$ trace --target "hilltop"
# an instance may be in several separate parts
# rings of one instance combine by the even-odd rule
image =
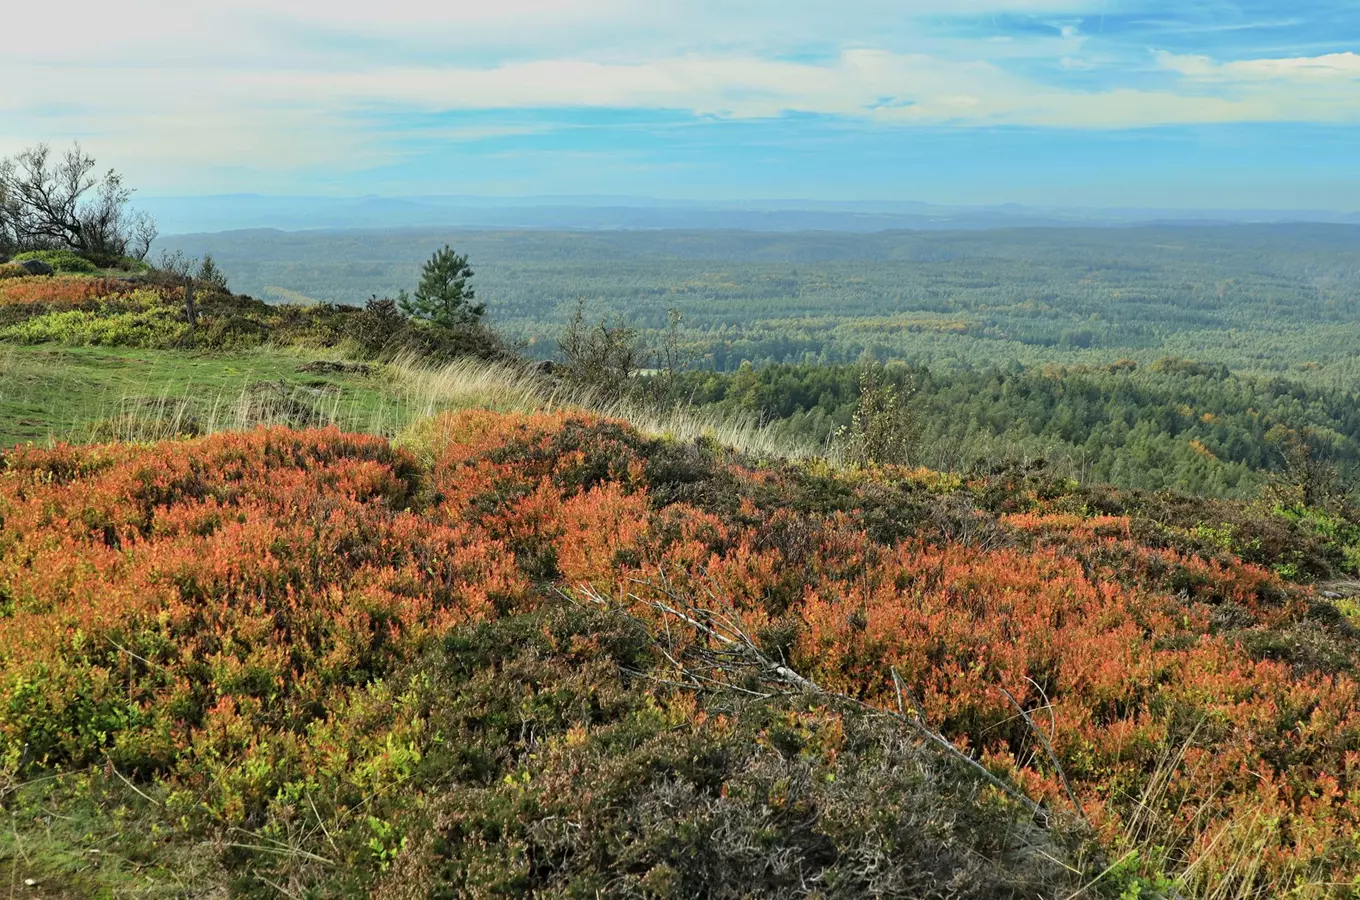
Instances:
[[[423,421],[400,440],[278,428],[165,443],[7,450],[0,458],[1,743],[13,820],[5,866],[49,894],[148,891],[178,879],[191,893],[414,896],[623,895],[1172,896],[1319,896],[1356,875],[1353,765],[1360,748],[1359,634],[1341,608],[1265,567],[1283,559],[1323,576],[1334,563],[1317,536],[1230,504],[1191,509],[1013,471],[981,480],[891,468],[853,473],[742,457],[711,443],[647,438],[619,422],[578,414],[508,414],[471,410]],[[937,731],[958,751],[946,754],[927,737]],[[986,779],[958,757],[984,763]]]

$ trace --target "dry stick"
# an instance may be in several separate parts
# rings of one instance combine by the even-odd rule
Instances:
[[[1041,707],[1048,712],[1050,723],[1048,734],[1051,741],[1056,735],[1057,724],[1056,715],[1052,702],[1043,688],[1036,680],[1029,676],[1025,676],[1026,680],[1032,685],[1042,698],[1045,706]]]
[[[964,764],[985,781],[1024,806],[1035,816],[1049,822],[1049,814],[1040,805],[994,775],[975,759],[961,751],[942,735],[930,729],[922,718],[915,720],[878,709],[847,695],[830,692],[786,666],[776,663],[764,654],[744,631],[736,630],[737,638],[725,635],[695,617],[660,601],[646,599],[629,592],[630,599],[677,618],[699,632],[727,646],[744,652],[758,665],[774,676],[806,693],[822,695],[854,706],[876,715],[885,715],[910,726],[949,757]],[[586,584],[579,588],[591,602],[605,609],[612,609],[608,601]],[[712,614],[685,603],[694,614]],[[679,599],[663,587],[662,592],[673,599]]]
[[[890,669],[894,684],[899,715],[905,717],[905,713],[903,701],[903,689],[901,679],[894,665]]]
[[[262,875],[258,875],[261,881],[273,888],[286,897],[298,900],[297,895],[288,890],[282,886]]]
[[[338,855],[340,851],[325,824],[309,792],[306,796],[320,828],[325,835],[332,848]]]
[[[111,639],[109,639],[109,643],[116,649],[125,654],[131,658],[141,662],[151,668],[154,668],[168,673],[168,670],[163,666],[147,659],[123,647],[119,644]]]
[[[1077,798],[1071,786],[1047,736],[1039,729],[1031,716],[1005,688],[1000,688],[1001,692],[1011,703],[1038,739],[1043,747],[1060,780],[1066,794],[1084,823],[1089,825],[1089,821],[1080,802]]]
[[[803,677],[791,669],[768,658],[740,625],[724,614],[698,608],[679,597],[667,587],[662,587],[662,593],[696,613],[701,613],[711,619],[719,619],[735,637],[724,635],[712,627],[665,604],[629,593],[628,598],[675,616],[694,628],[728,646],[744,650],[757,663],[781,679],[809,693],[828,693],[819,686]],[[656,585],[637,579],[630,579],[635,583],[655,587]],[[711,599],[721,602],[709,588],[708,592]],[[604,602],[602,598],[597,602]]]
[[[129,780],[119,772],[113,764],[111,759],[106,755],[109,770],[113,772],[126,786],[153,805],[159,807],[163,805],[145,793],[138,788]]]
[[[256,844],[249,844],[237,842],[224,842],[223,846],[272,854],[283,857],[294,857],[316,862],[327,865],[335,865],[334,861],[302,849],[283,845],[282,849]]]

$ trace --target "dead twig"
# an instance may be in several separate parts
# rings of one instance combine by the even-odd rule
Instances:
[[[1068,798],[1084,824],[1089,824],[1087,817],[1068,780],[1049,739],[1037,725],[1030,714],[1021,705],[1010,692],[1001,687],[1002,693],[1016,709],[1020,717],[1025,721],[1044,749],[1061,783]]]
[[[697,606],[675,591],[662,576],[657,582],[633,580],[661,594],[665,600],[644,597],[632,592],[627,594],[628,601],[651,609],[679,622],[718,645],[717,650],[700,653],[706,663],[724,675],[742,671],[757,671],[766,678],[795,688],[797,693],[817,695],[877,716],[886,716],[909,727],[944,755],[968,768],[982,780],[1020,804],[1047,824],[1050,819],[1049,812],[1030,798],[992,773],[977,760],[955,747],[946,737],[928,727],[923,710],[912,697],[916,717],[907,716],[903,710],[901,677],[892,671],[898,691],[899,712],[895,713],[879,709],[848,695],[828,691],[786,665],[769,658],[742,625],[737,614]],[[637,621],[636,617],[585,584],[577,590],[590,604],[608,611],[620,612]],[[693,681],[710,683],[723,688],[737,687],[728,682],[697,675],[682,664],[680,670]],[[710,589],[709,597],[721,606],[721,601]],[[669,652],[666,658],[676,661]]]
[[[128,779],[119,772],[112,762],[111,758],[105,756],[109,770],[130,789],[154,806],[160,807],[162,804],[148,795],[138,788]]]

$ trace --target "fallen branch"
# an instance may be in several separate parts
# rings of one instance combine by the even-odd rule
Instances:
[[[978,761],[960,750],[942,734],[929,727],[922,708],[911,698],[916,714],[910,717],[905,713],[901,680],[894,668],[892,673],[898,696],[898,713],[893,713],[870,705],[854,697],[827,690],[788,666],[769,658],[741,624],[737,614],[697,606],[674,590],[663,575],[658,582],[634,581],[661,594],[666,600],[653,599],[631,592],[626,595],[631,604],[647,607],[687,626],[694,632],[718,644],[718,651],[700,651],[705,664],[728,676],[744,671],[757,671],[768,681],[775,681],[792,689],[787,694],[813,694],[876,716],[885,716],[907,726],[949,758],[964,765],[985,782],[1019,803],[1047,825],[1051,814],[1025,794],[996,776]],[[707,683],[727,688],[737,687],[694,672],[675,658],[673,645],[662,648],[658,637],[648,628],[646,632],[682,674],[697,684]],[[635,615],[601,595],[588,585],[581,585],[578,592],[590,604],[611,612],[620,612],[638,621]],[[563,591],[563,596],[574,602],[573,594]],[[718,598],[710,591],[710,598],[717,602]]]
[[[1060,781],[1069,800],[1080,817],[1082,822],[1089,825],[1089,821],[1080,802],[1076,796],[1068,780],[1049,739],[1037,725],[1029,713],[1021,705],[1010,692],[1002,687],[1001,691],[1014,707],[1033,732],[1043,747]]]

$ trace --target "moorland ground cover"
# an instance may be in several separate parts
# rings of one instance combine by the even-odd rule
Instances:
[[[938,868],[958,873],[965,896],[1056,896],[1180,890],[1192,896],[1343,896],[1356,876],[1357,632],[1339,607],[1267,568],[1286,557],[1318,578],[1332,574],[1337,557],[1308,527],[1225,502],[1213,512],[1238,517],[1229,537],[1202,527],[1203,510],[1015,471],[974,479],[892,468],[854,472],[745,459],[710,444],[647,439],[622,423],[573,414],[516,415],[473,410],[427,419],[402,440],[277,428],[156,444],[12,449],[0,456],[1,741],[15,841],[43,860],[52,886],[133,884],[142,870],[72,864],[71,839],[42,812],[63,797],[83,796],[87,815],[148,822],[131,843],[102,845],[158,872],[175,871],[190,856],[241,893],[378,891],[389,896],[620,892],[691,896],[744,871],[742,886],[771,897],[797,890],[873,890],[867,871],[905,897],[948,888]],[[680,598],[723,616],[828,694],[797,694],[712,668],[712,642],[657,609]],[[915,741],[835,695],[892,713],[904,696],[958,748],[1055,813],[1042,819]],[[913,817],[874,797],[916,797]]]

